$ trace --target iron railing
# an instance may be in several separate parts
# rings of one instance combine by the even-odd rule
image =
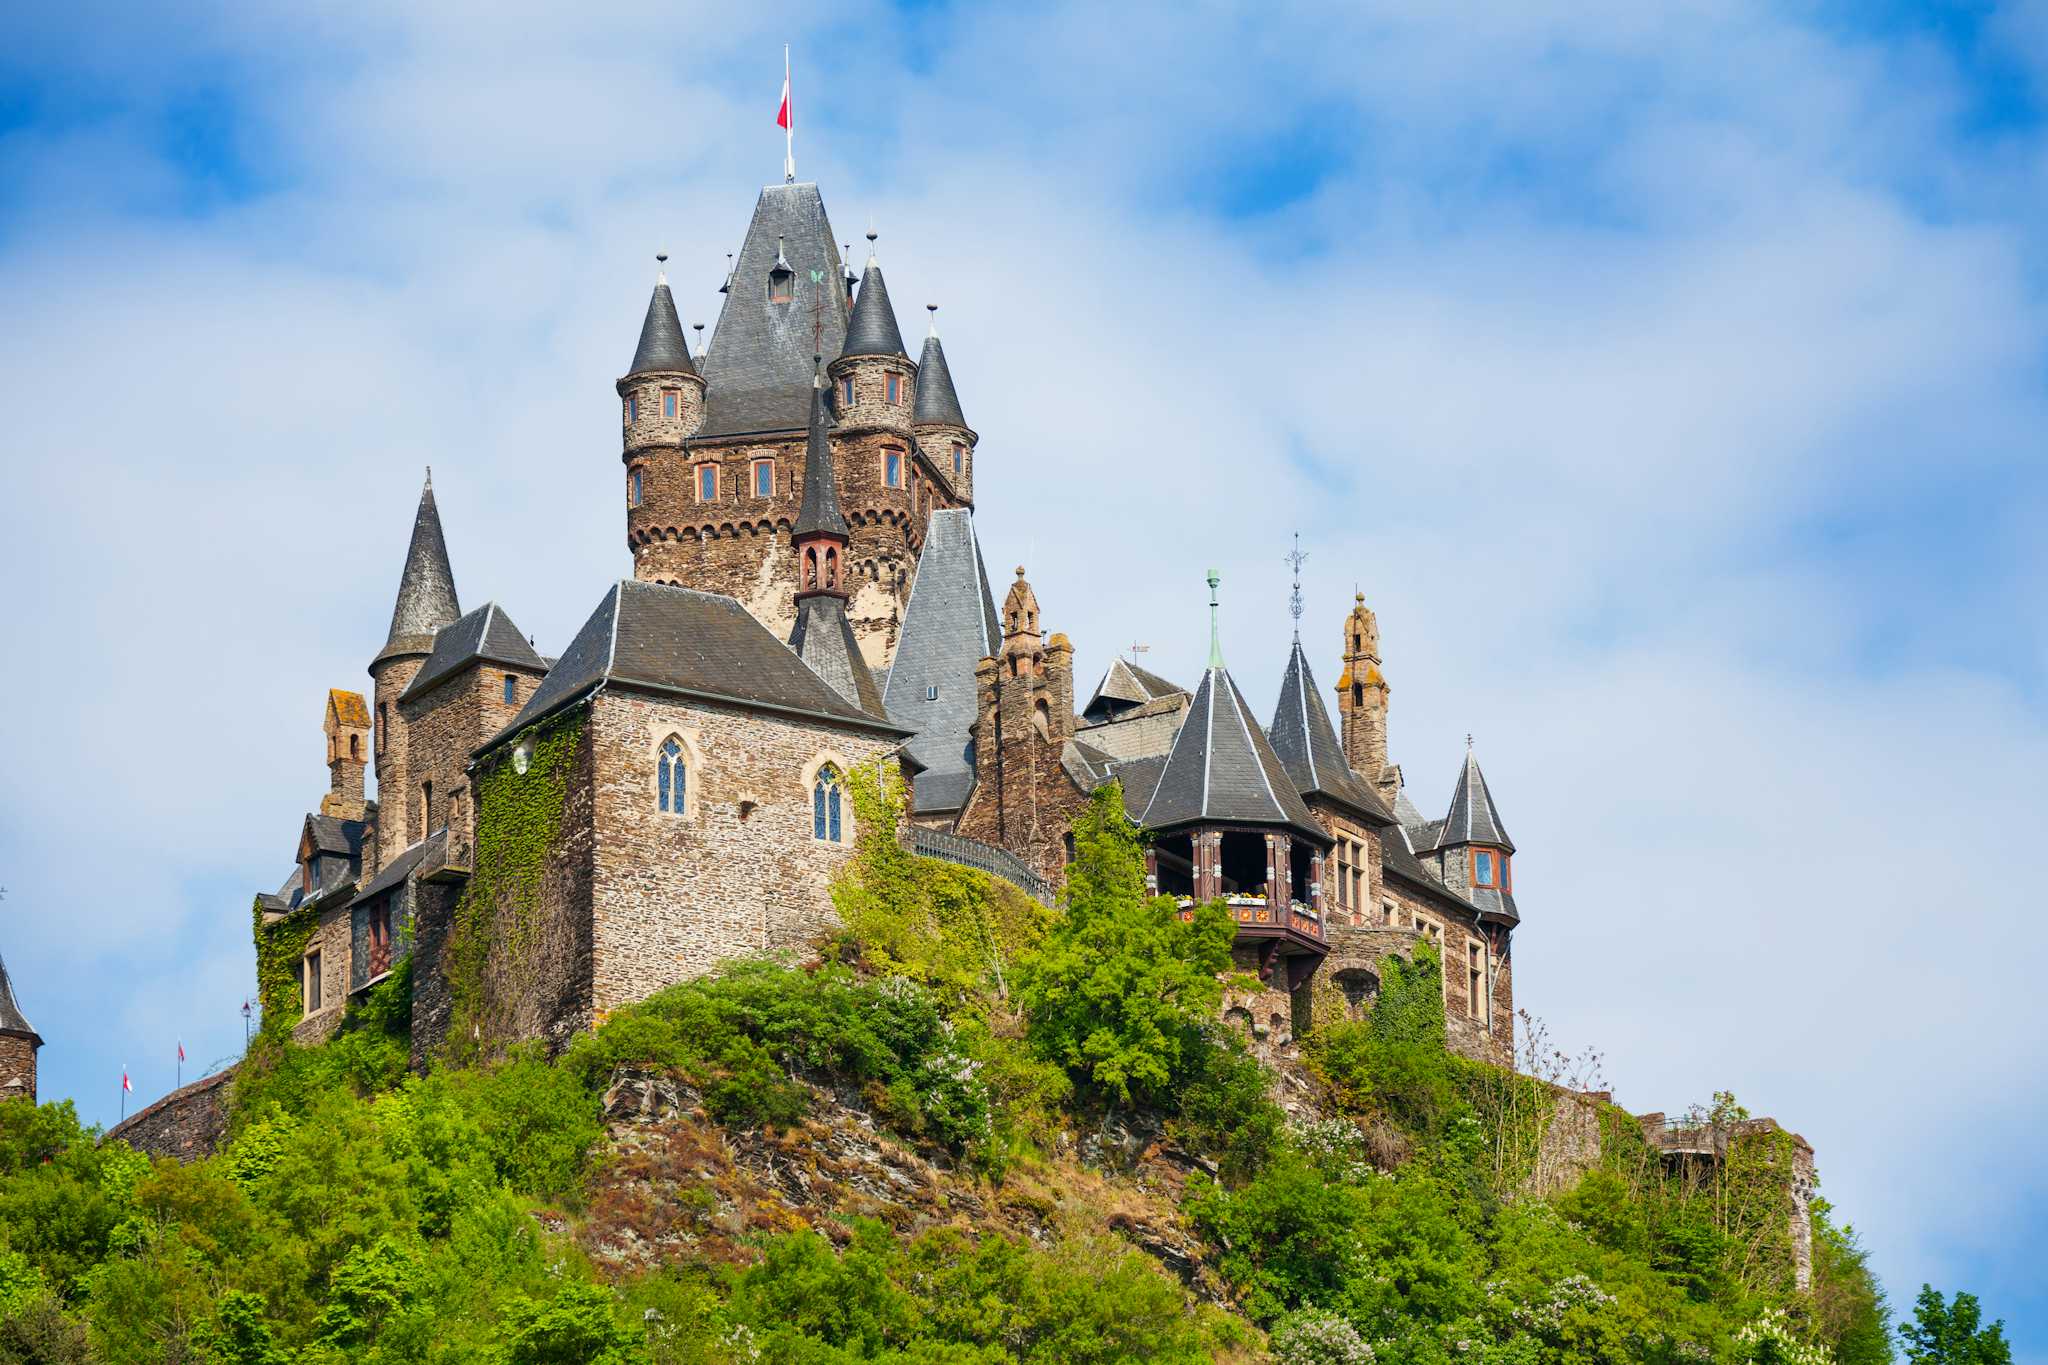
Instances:
[[[912,824],[908,829],[908,846],[912,853],[968,867],[1009,881],[1042,904],[1051,905],[1055,894],[1051,883],[1034,872],[1027,863],[1008,850],[960,835]]]

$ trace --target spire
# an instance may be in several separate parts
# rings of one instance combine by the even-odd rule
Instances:
[[[846,539],[849,534],[848,524],[839,506],[836,484],[836,473],[827,433],[832,423],[826,404],[826,393],[820,376],[814,382],[805,461],[803,494],[798,516],[792,530],[792,539],[808,535],[827,534]]]
[[[1393,823],[1393,817],[1375,791],[1352,770],[1331,721],[1298,637],[1290,651],[1273,720],[1268,730],[1269,740],[1291,779],[1305,797],[1323,796],[1381,823]]]
[[[1220,574],[1213,568],[1208,571],[1207,581],[1210,591],[1211,634],[1209,668],[1214,671],[1225,667],[1220,642],[1220,624],[1217,591],[1220,584]]]
[[[1300,549],[1299,532],[1294,533],[1292,551],[1283,560],[1293,568],[1293,580],[1289,603],[1289,611],[1294,623],[1294,638],[1298,654],[1300,638],[1300,622],[1304,612],[1304,601],[1300,576],[1301,566],[1309,556]]]
[[[638,344],[628,375],[656,372],[697,374],[681,329],[665,270],[658,270],[658,277],[643,324]],[[656,255],[657,262],[665,265],[666,253]]]
[[[937,305],[926,305],[932,316],[932,324],[921,353],[913,409],[913,424],[940,424],[967,427],[934,320]]]
[[[43,1041],[23,1015],[16,1001],[4,960],[0,960],[0,1033],[14,1033],[28,1036],[38,1048]]]
[[[907,356],[899,327],[877,259],[873,255],[871,246],[871,254],[866,266],[853,310],[848,321],[842,357],[871,355],[878,356]]]
[[[387,641],[378,658],[401,654],[426,654],[431,650],[434,632],[461,616],[459,603],[429,470],[419,503]]]
[[[1480,768],[1468,733],[1465,761],[1452,795],[1450,806],[1439,837],[1439,847],[1450,848],[1471,844],[1492,845],[1513,853],[1515,846],[1507,834]]]

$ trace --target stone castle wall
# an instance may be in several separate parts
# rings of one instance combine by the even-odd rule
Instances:
[[[214,1155],[225,1142],[227,1130],[227,1100],[235,1069],[230,1068],[175,1090],[108,1130],[102,1141],[120,1141],[139,1151],[154,1157],[187,1162]]]
[[[29,1038],[14,1034],[0,1034],[0,1100],[22,1096],[34,1101],[37,1094],[37,1059],[35,1046]]]
[[[614,691],[594,700],[589,734],[595,745],[594,802],[597,824],[590,895],[594,916],[592,1008],[600,1015],[738,955],[801,950],[836,923],[829,901],[829,882],[851,854],[854,833],[851,797],[842,797],[842,844],[820,843],[813,838],[812,784],[822,762],[846,770],[885,759],[896,747],[886,737],[858,735],[821,723],[748,712],[736,706],[672,701]],[[658,809],[656,754],[671,734],[682,740],[688,762],[685,810],[679,815]]]
[[[494,663],[483,663],[464,669],[403,706],[410,744],[406,765],[409,781],[405,792],[390,792],[379,807],[394,821],[403,818],[406,848],[446,825],[459,851],[473,846],[475,809],[469,788],[467,768],[474,750],[508,726],[537,689],[541,676],[535,671]],[[504,679],[508,674],[514,677],[514,703],[504,702]],[[426,802],[422,786],[431,781],[432,801]]]

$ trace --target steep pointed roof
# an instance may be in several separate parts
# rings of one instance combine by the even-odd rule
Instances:
[[[965,428],[967,426],[939,337],[934,330],[924,341],[920,360],[913,406],[913,423],[918,424],[946,424]]]
[[[547,666],[506,612],[493,601],[452,622],[437,633],[431,653],[400,698],[401,702],[420,696],[467,667],[481,663],[494,663],[544,673]]]
[[[878,261],[871,257],[865,268],[856,301],[847,325],[841,356],[908,356]]]
[[[969,509],[959,508],[932,512],[884,693],[886,712],[896,724],[916,732],[907,749],[927,769],[915,783],[915,812],[958,810],[963,805],[975,779],[968,751],[977,710],[975,670],[981,659],[998,654],[1002,632]]]
[[[664,277],[654,287],[628,376],[655,372],[696,374],[682,330],[669,286]]]
[[[814,354],[835,358],[843,346],[847,323],[840,257],[817,185],[811,183],[771,185],[762,190],[732,272],[715,332],[701,371],[707,385],[705,421],[698,434],[705,437],[803,429],[808,416]],[[771,302],[767,280],[780,259],[793,272],[791,302]]]
[[[805,459],[803,492],[798,516],[792,529],[792,537],[814,534],[833,534],[845,539],[849,534],[849,526],[840,508],[836,483],[836,471],[828,436],[829,428],[834,424],[827,405],[825,389],[814,384]]]
[[[0,1033],[12,1033],[26,1035],[33,1040],[36,1046],[41,1047],[42,1040],[23,1015],[16,1000],[10,978],[5,967],[4,960],[0,960]]]
[[[796,620],[788,645],[792,651],[843,698],[877,719],[886,717],[881,693],[860,650],[845,609],[845,599],[837,594],[819,593],[799,599]]]
[[[446,544],[429,473],[421,495],[386,643],[378,658],[431,652],[434,633],[461,615]]]
[[[1376,792],[1353,773],[1344,755],[1301,644],[1295,640],[1284,672],[1280,694],[1268,738],[1298,790],[1305,796],[1323,796],[1378,824],[1391,825],[1396,821]]]
[[[1325,845],[1330,840],[1315,820],[1225,667],[1213,666],[1205,672],[1139,823],[1151,829],[1218,823],[1280,826]]]
[[[1473,844],[1494,845],[1514,852],[1514,845],[1507,834],[1477,761],[1476,755],[1468,745],[1465,763],[1453,791],[1450,807],[1437,838],[1437,847],[1450,848]]]
[[[1091,720],[1104,719],[1160,699],[1177,695],[1188,695],[1185,689],[1118,656],[1113,661],[1082,710],[1083,716]]]

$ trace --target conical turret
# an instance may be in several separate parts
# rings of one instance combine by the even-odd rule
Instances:
[[[408,654],[426,655],[432,648],[434,632],[461,615],[441,521],[439,517],[429,469],[421,495],[387,639],[378,659]]]
[[[1455,785],[1448,812],[1437,835],[1433,854],[1444,882],[1476,905],[1484,913],[1510,925],[1520,922],[1513,891],[1512,865],[1515,846],[1507,834],[1468,737],[1465,763]]]
[[[1279,699],[1268,735],[1274,749],[1300,793],[1312,803],[1318,800],[1334,802],[1350,814],[1384,826],[1395,820],[1374,791],[1351,770],[1318,689],[1301,643],[1295,639],[1285,668]]]
[[[868,356],[908,358],[878,260],[871,256],[864,270],[860,287],[848,324],[842,358]]]
[[[839,504],[836,471],[829,440],[829,431],[833,423],[822,384],[814,384],[806,448],[802,500],[791,535],[801,554],[801,542],[807,537],[822,535],[836,538],[842,546],[849,535],[849,526]]]
[[[659,278],[650,301],[628,376],[655,373],[677,373],[694,375],[698,373],[689,352],[664,272]]]
[[[934,317],[919,360],[912,422],[918,443],[931,463],[941,470],[961,500],[973,503],[973,456],[978,437],[966,423],[935,322],[936,305],[926,305]]]

